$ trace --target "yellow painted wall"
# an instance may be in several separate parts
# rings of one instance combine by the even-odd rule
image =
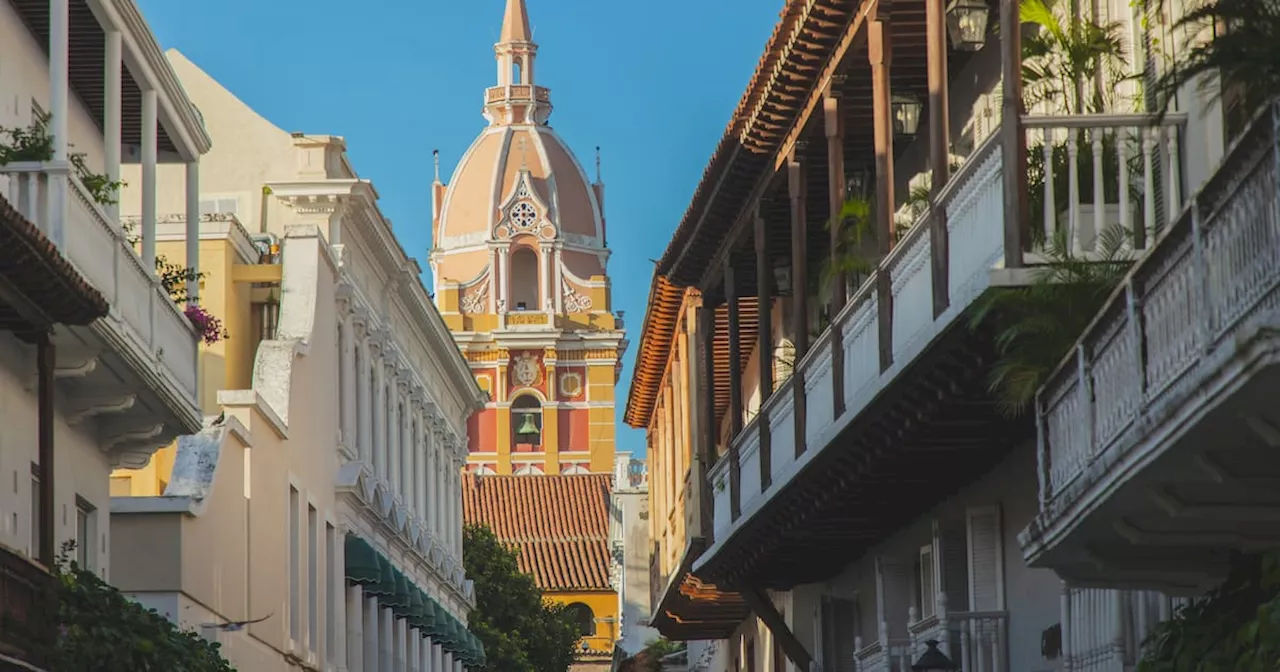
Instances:
[[[596,592],[565,592],[547,593],[546,597],[555,602],[563,604],[583,603],[591,609],[596,619],[596,629],[594,637],[585,638],[592,651],[611,651],[620,634],[618,630],[618,596],[615,592]]]

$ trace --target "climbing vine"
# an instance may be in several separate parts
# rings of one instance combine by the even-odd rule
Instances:
[[[173,672],[236,672],[219,652],[219,644],[205,640],[195,633],[182,630],[160,614],[133,601],[90,571],[81,568],[69,560],[74,544],[69,542],[62,549],[50,583],[50,603],[57,605],[55,610],[34,610],[26,622],[4,622],[4,626],[24,635],[34,655],[51,672],[135,672],[145,670]]]

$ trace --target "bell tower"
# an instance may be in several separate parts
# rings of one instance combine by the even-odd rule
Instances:
[[[479,474],[556,474],[609,473],[613,468],[615,448],[615,389],[627,343],[621,317],[612,310],[603,209],[604,184],[591,181],[570,149],[546,123],[552,109],[550,91],[536,84],[537,45],[533,41],[525,0],[507,0],[500,40],[495,46],[498,85],[485,89],[483,113],[488,125],[463,156],[448,186],[440,181],[438,167],[433,189],[433,246],[430,256],[438,306],[490,403],[471,419],[469,469]]]

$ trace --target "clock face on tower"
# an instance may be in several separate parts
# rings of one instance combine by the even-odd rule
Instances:
[[[514,362],[512,372],[514,381],[520,385],[525,386],[533,386],[538,380],[540,371],[537,359],[531,355],[526,353]]]

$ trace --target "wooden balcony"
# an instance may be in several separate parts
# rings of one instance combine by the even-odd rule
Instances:
[[[1173,225],[1158,232],[1157,243],[1135,267],[1038,396],[1040,514],[1020,537],[1027,560],[1082,585],[1197,591],[1224,575],[1229,551],[1273,547],[1280,542],[1280,470],[1274,456],[1280,444],[1280,415],[1271,402],[1280,383],[1280,215],[1277,135],[1280,107],[1275,106],[1260,115],[1227,155],[1219,170],[1177,215]]]
[[[0,617],[6,625],[10,621],[25,625],[32,616],[44,608],[39,602],[45,589],[50,588],[52,578],[42,567],[7,549],[0,547]],[[5,658],[16,660],[25,665],[39,669],[39,661],[35,659],[30,650],[29,632],[22,632],[21,626],[16,628],[5,625],[0,630],[0,669],[21,669]]]

